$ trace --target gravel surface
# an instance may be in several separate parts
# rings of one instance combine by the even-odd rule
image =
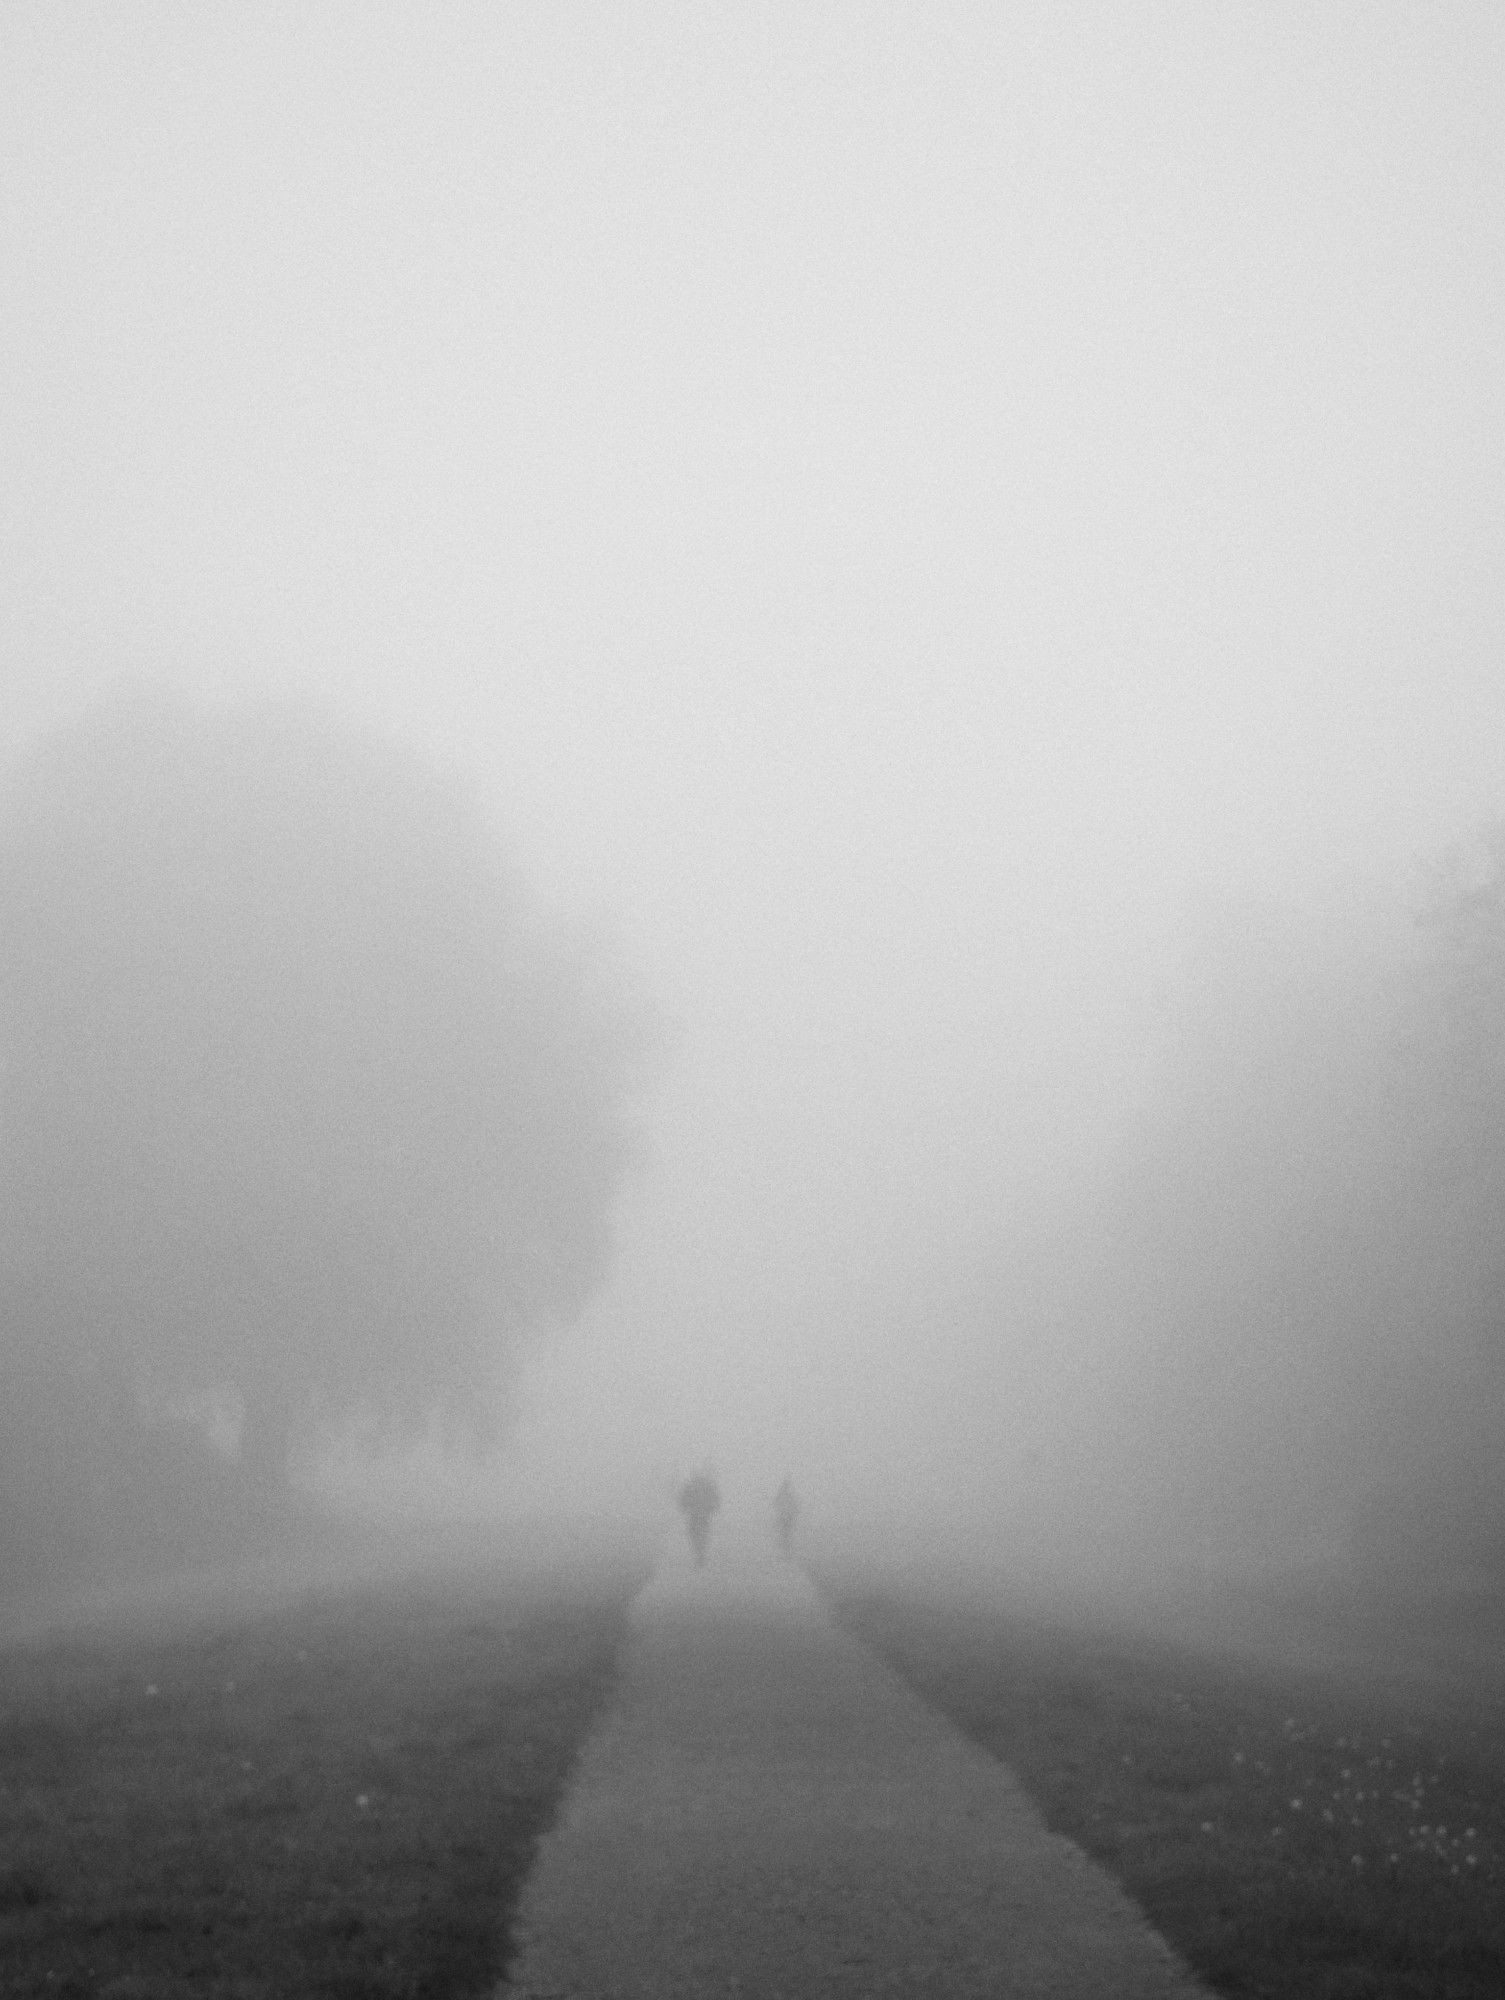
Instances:
[[[829,1618],[803,1574],[756,1549],[715,1550],[704,1573],[673,1554],[638,1600],[616,1699],[584,1751],[558,1825],[544,1842],[521,1904],[507,1994],[515,2000],[701,1996],[1039,1995],[1084,2000],[1187,2000],[1203,1991],[1122,1892],[1071,1843],[1049,1834],[1012,1774],[964,1739]]]

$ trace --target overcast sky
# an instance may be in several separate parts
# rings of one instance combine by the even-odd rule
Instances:
[[[473,764],[539,893],[608,929],[629,974],[680,1026],[609,1295],[524,1386],[515,1478],[545,1487],[566,1455],[652,1482],[704,1449],[752,1488],[788,1463],[815,1485],[857,1432],[889,1449],[901,1410],[958,1396],[942,1324],[919,1351],[887,1331],[1094,1158],[1133,1087],[1149,1009],[1191,901],[1210,890],[1288,895],[1351,873],[1388,875],[1505,805],[1505,16],[1496,5],[837,5],[8,5],[0,17],[0,664],[12,731],[125,670],[220,689],[296,687],[376,710]]]

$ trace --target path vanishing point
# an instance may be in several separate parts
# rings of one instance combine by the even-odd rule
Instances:
[[[520,1908],[511,1973],[501,1993],[514,2000],[689,2000],[689,1996],[756,1996],[758,2000],[815,2000],[830,1996],[1050,1996],[1052,2000],[1184,2000],[1205,1992],[1124,1893],[1071,1842],[1049,1833],[1015,1777],[923,1703],[868,1650],[836,1626],[802,1572],[757,1549],[721,1550],[701,1573],[674,1551],[635,1603],[618,1688],[579,1761],[558,1822],[542,1844]]]

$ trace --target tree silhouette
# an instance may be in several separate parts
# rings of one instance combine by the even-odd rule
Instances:
[[[642,1034],[584,952],[534,914],[498,858],[480,807],[456,777],[362,731],[293,707],[203,710],[169,694],[132,692],[51,735],[16,768],[0,814],[0,1292],[7,1371],[58,1411],[109,1411],[115,1432],[154,1411],[227,1398],[242,1409],[241,1473],[266,1489],[284,1480],[290,1449],[357,1420],[387,1432],[411,1431],[435,1418],[477,1422],[520,1339],[575,1316],[608,1267],[612,1202],[630,1150],[629,1105]]]

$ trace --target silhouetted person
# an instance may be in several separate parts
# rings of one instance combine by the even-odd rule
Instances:
[[[720,1505],[719,1487],[713,1473],[707,1468],[699,1468],[682,1484],[678,1496],[678,1505],[683,1515],[697,1568],[703,1566],[707,1552],[712,1519]]]
[[[774,1495],[773,1508],[776,1539],[783,1557],[792,1560],[795,1534],[800,1508],[798,1497],[790,1479],[786,1477]]]

